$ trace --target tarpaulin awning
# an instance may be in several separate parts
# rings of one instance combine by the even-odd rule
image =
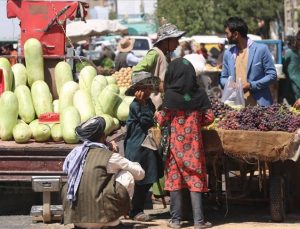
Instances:
[[[127,34],[128,29],[126,26],[122,25],[117,21],[109,20],[89,19],[85,21],[87,22],[81,21],[75,21],[68,24],[67,23],[66,30],[66,35],[73,41],[71,42],[76,42],[81,40],[85,40],[92,36],[98,36],[110,34],[110,33]]]

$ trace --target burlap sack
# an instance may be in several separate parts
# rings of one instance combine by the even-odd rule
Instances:
[[[203,143],[204,147],[204,151],[207,152],[218,152],[222,153],[224,151],[223,146],[221,139],[221,138],[218,131],[216,130],[203,130],[201,131],[202,135]]]
[[[263,132],[255,131],[226,130],[222,130],[222,140],[224,152],[235,156],[249,158],[254,158],[262,160],[271,161],[279,160],[280,159],[284,160],[288,158],[289,154],[289,150],[291,143],[293,139],[293,133],[282,132],[276,131]]]
[[[294,133],[290,133],[277,131],[270,131],[266,132],[254,131],[232,130],[223,130],[220,129],[216,130],[212,130],[202,131],[203,136],[204,148],[206,152],[213,151],[222,151],[230,156],[247,159],[251,158],[268,161],[285,160],[291,157],[296,149],[299,147],[299,140],[294,141]]]

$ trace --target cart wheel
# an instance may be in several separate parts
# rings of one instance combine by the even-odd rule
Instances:
[[[271,176],[270,179],[270,209],[271,219],[276,222],[280,222],[284,221],[285,217],[286,209],[286,198],[285,181],[283,177],[281,176]]]

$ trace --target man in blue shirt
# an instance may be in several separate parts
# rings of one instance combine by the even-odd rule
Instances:
[[[225,31],[229,44],[234,44],[234,46],[224,52],[223,65],[221,76],[221,83],[224,87],[227,81],[229,76],[234,76],[235,80],[240,79],[243,85],[243,88],[246,105],[255,105],[268,106],[273,103],[271,92],[269,87],[277,78],[276,70],[274,64],[270,51],[266,45],[253,42],[250,38],[247,37],[248,27],[244,20],[238,17],[231,17],[224,24]]]

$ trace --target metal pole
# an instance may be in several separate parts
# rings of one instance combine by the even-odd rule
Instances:
[[[113,1],[115,2],[115,10],[117,18],[118,18],[118,0]]]

